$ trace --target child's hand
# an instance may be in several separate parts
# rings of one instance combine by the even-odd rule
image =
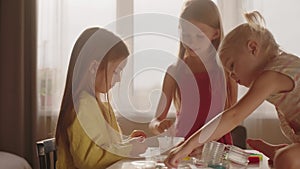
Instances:
[[[132,145],[132,149],[130,154],[135,157],[136,157],[140,154],[144,153],[146,151],[147,147],[146,143],[144,143],[145,138],[141,136],[137,137],[134,137],[128,140],[130,142],[128,143]]]
[[[133,130],[129,137],[132,138],[137,137],[141,137],[146,138],[147,136],[143,130]]]
[[[159,131],[161,133],[165,131],[172,126],[173,122],[169,119],[166,119],[162,120],[156,128],[158,132]]]
[[[177,167],[182,160],[184,158],[188,156],[188,155],[193,151],[189,149],[187,145],[187,142],[183,142],[185,143],[180,144],[176,147],[171,150],[164,162],[167,167],[172,168],[177,168]]]
[[[152,120],[149,125],[150,130],[155,134],[160,134],[164,132],[169,128],[171,127],[173,123],[172,120],[168,119],[163,119],[165,120],[160,121],[156,119],[154,120]]]
[[[275,155],[276,151],[288,145],[289,144],[283,144],[275,145],[268,143],[265,141],[261,139],[247,139],[247,144],[252,148],[257,151],[261,152],[271,160],[273,160]]]
[[[195,148],[189,155],[190,157],[194,157],[201,158],[199,157],[203,154],[202,153],[203,146],[202,146]]]

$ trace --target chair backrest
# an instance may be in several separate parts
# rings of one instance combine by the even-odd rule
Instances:
[[[245,127],[241,125],[238,126],[231,131],[231,133],[233,141],[233,145],[237,146],[243,149],[244,149],[248,148],[246,146],[247,132],[246,127]]]
[[[55,163],[56,163],[57,158],[56,151],[55,138],[44,139],[46,140],[37,141],[36,143],[38,154],[39,159],[40,169],[56,169]]]

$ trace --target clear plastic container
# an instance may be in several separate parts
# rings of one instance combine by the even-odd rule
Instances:
[[[158,137],[157,139],[158,141],[161,154],[165,153],[172,148],[181,142],[184,141],[184,137],[180,137],[166,136],[161,136],[163,137]]]
[[[248,158],[250,154],[246,152],[242,149],[238,147],[231,145],[229,146],[227,146],[226,156],[227,162],[228,160],[230,167],[229,165],[230,169],[240,169],[247,168],[248,162],[249,162]]]
[[[160,149],[157,147],[148,147],[146,151],[142,156],[143,158],[144,156],[146,160],[149,161],[156,161],[156,157],[159,156],[160,156]]]
[[[161,154],[162,153],[166,152],[167,151],[173,147],[173,137],[165,136],[161,137],[156,138],[158,139],[158,141]]]
[[[208,165],[209,166],[218,165],[223,163],[224,159],[224,151],[226,147],[226,145],[225,144],[214,141],[210,141],[212,142],[205,143],[202,151],[202,155],[201,157],[202,161]]]
[[[204,167],[209,167],[215,169],[242,169],[247,168],[248,162],[248,158],[250,154],[246,152],[242,149],[233,145],[227,145],[214,141],[210,141],[212,142],[205,143],[203,147],[201,156],[197,156],[193,158],[193,163],[195,166]]]

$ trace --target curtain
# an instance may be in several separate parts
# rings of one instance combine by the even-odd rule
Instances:
[[[65,77],[66,73],[65,72],[68,62],[64,60],[68,60],[68,57],[63,57],[61,51],[62,45],[61,38],[61,19],[60,15],[61,11],[61,4],[59,0],[38,0],[37,13],[38,19],[37,23],[38,27],[37,35],[38,33],[37,42],[37,124],[38,126],[37,131],[38,139],[44,139],[54,137],[56,124],[59,112],[60,104],[64,87]]]
[[[36,166],[35,143],[36,139],[35,133],[36,115],[36,10],[36,0],[1,0],[0,7],[0,57],[0,80],[1,78],[0,88],[0,150],[16,154],[26,159],[33,167]]]

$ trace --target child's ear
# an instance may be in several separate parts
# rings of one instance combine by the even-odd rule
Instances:
[[[90,64],[89,69],[90,73],[94,74],[95,73],[97,72],[99,64],[99,62],[95,60],[93,60]]]
[[[258,43],[257,42],[253,40],[249,40],[247,44],[248,51],[249,51],[251,55],[257,56],[258,52]]]
[[[220,36],[220,30],[218,29],[216,29],[214,34],[213,35],[212,39],[214,40],[219,38]]]

